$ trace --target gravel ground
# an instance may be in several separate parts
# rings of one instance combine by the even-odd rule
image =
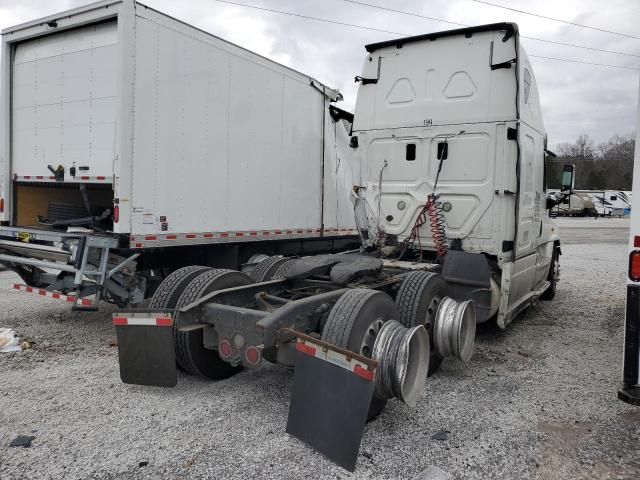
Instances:
[[[640,411],[615,399],[620,375],[625,288],[626,248],[619,240],[628,234],[624,227],[597,239],[616,243],[593,243],[594,236],[583,235],[583,244],[567,244],[563,249],[561,279],[556,300],[529,309],[504,331],[488,325],[479,327],[476,354],[468,365],[446,360],[440,372],[428,380],[425,393],[414,410],[392,400],[379,418],[367,425],[355,474],[349,474],[285,433],[291,373],[276,366],[266,366],[215,384],[181,374],[176,389],[159,389],[124,385],[119,381],[115,337],[107,307],[96,313],[71,313],[65,304],[8,289],[15,278],[11,272],[0,272],[0,326],[10,326],[34,345],[32,349],[0,356],[0,478],[240,478],[352,478],[411,479],[430,466],[436,466],[457,478],[499,479],[640,478]],[[18,435],[34,435],[32,448],[9,448],[10,441]],[[562,220],[564,233],[576,228],[589,230],[589,225]],[[447,441],[434,440],[430,436],[444,430],[451,432]]]

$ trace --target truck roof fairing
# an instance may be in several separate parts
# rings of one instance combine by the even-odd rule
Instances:
[[[404,44],[426,40],[435,40],[439,38],[460,35],[470,36],[474,33],[492,31],[506,31],[505,40],[518,33],[518,24],[509,22],[503,22],[499,23],[489,24],[430,33],[369,44],[365,46],[366,50],[370,53],[382,48],[389,47],[394,47],[401,48]]]

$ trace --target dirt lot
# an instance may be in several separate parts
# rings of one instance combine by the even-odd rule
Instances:
[[[440,372],[428,380],[424,395],[413,410],[393,400],[380,417],[367,426],[355,475],[345,472],[285,433],[291,373],[277,366],[266,366],[215,384],[181,374],[177,388],[168,390],[124,385],[119,381],[114,332],[108,308],[96,314],[71,313],[65,304],[9,290],[16,277],[10,272],[0,273],[0,325],[14,328],[22,337],[35,343],[32,349],[0,356],[0,478],[349,478],[412,479],[429,466],[437,466],[455,478],[501,479],[640,478],[640,411],[615,399],[620,376],[628,220],[559,220],[569,243],[563,248],[561,282],[555,302],[543,302],[521,315],[505,332],[486,324],[479,329],[476,354],[468,365],[446,360]],[[34,435],[32,448],[12,448],[8,445],[16,435]],[[448,440],[433,440],[432,435],[445,430],[450,432]]]

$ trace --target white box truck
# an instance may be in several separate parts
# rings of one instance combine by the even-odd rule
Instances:
[[[329,104],[341,99],[340,93],[309,77],[133,1],[106,0],[3,30],[2,35],[2,86],[0,110],[0,262],[17,272],[26,283],[15,287],[66,299],[81,307],[101,298],[120,305],[141,303],[167,274],[181,266],[197,264],[235,268],[260,254],[292,254],[335,251],[349,247],[357,240],[350,198],[353,166],[336,145],[347,145],[349,116]]]

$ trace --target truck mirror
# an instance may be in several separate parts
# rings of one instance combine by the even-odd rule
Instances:
[[[573,193],[574,188],[575,176],[575,165],[571,164],[565,164],[562,175],[561,182],[561,192],[570,194]]]

